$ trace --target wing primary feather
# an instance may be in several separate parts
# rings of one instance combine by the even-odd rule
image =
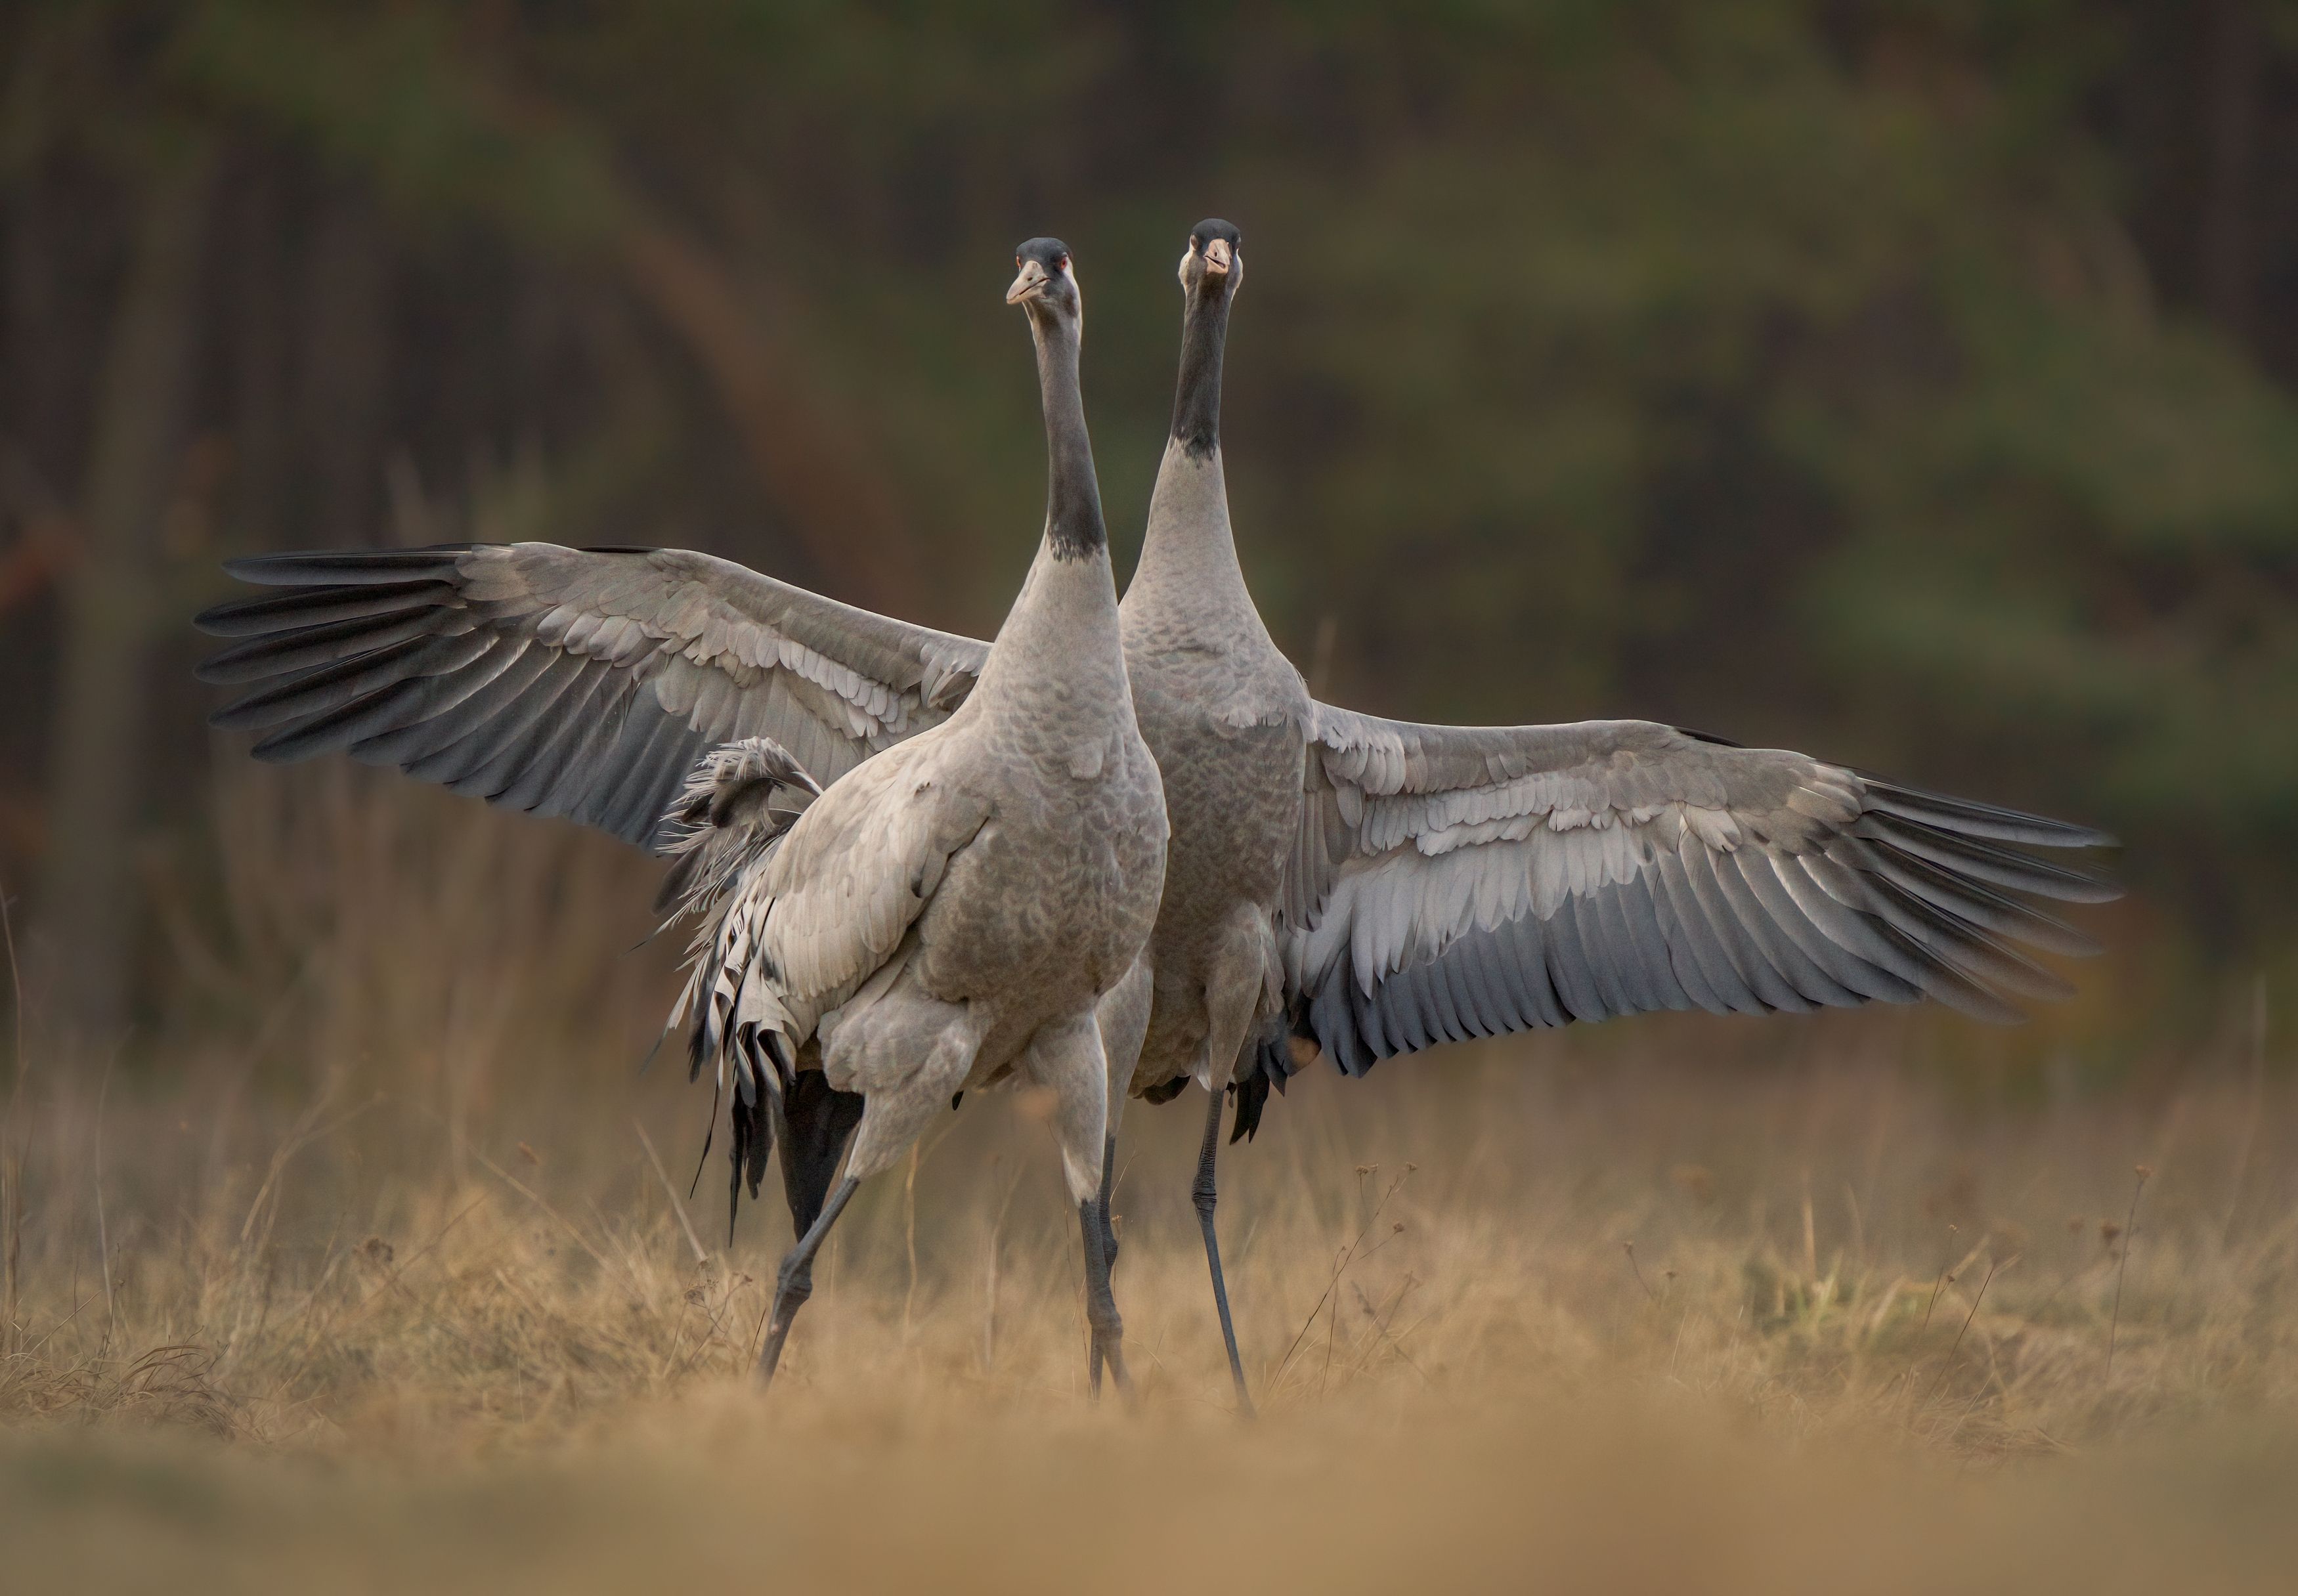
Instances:
[[[484,763],[470,773],[465,790],[494,804],[506,804],[506,794],[558,744],[571,735],[569,707],[588,696],[599,674],[577,657],[560,654],[552,659],[548,667],[492,728],[492,749]]]
[[[421,575],[452,582],[459,574],[459,557],[472,550],[472,544],[440,544],[417,549],[276,553],[236,558],[224,561],[223,569],[236,578],[256,585],[284,586],[369,585],[404,582]]]
[[[575,682],[553,706],[550,735],[541,740],[516,775],[493,798],[493,801],[521,810],[541,810],[550,803],[600,728],[606,711],[603,700],[612,697],[616,679],[613,673],[592,666],[583,670]]]
[[[263,637],[220,651],[202,663],[194,672],[199,681],[212,685],[238,685],[299,674],[444,630],[455,612],[426,609],[399,614],[379,621],[367,618],[333,623]]]
[[[452,584],[431,578],[370,586],[293,591],[283,595],[231,600],[210,608],[194,617],[194,625],[207,635],[252,639],[257,643],[286,638],[324,624],[341,624],[459,608]]]
[[[348,745],[351,756],[367,763],[400,766],[427,780],[453,783],[488,758],[508,730],[506,717],[515,717],[524,697],[554,663],[555,652],[534,643],[507,649],[500,668],[458,677],[427,678],[405,684],[397,704],[402,712],[396,723]]]
[[[1818,927],[1780,877],[1784,861],[1767,848],[1742,848],[1731,859],[1742,883],[1763,911],[1776,938],[1790,945],[1843,995],[1833,1001],[1837,1006],[1854,1006],[1864,1001],[1896,1000],[1905,984],[1877,970]]]
[[[1894,920],[1902,930],[1917,937],[1940,956],[1985,987],[2005,988],[2019,996],[2039,1000],[2055,1000],[2072,996],[2072,988],[2062,979],[2032,962],[1985,930],[1888,882],[1881,885],[1881,895],[1902,913]]]
[[[210,724],[220,730],[260,730],[334,710],[379,688],[404,679],[459,670],[497,646],[500,640],[490,633],[474,633],[451,638],[416,637],[300,674],[269,688],[245,695],[211,715]]]
[[[1914,855],[1872,842],[1863,842],[1862,865],[1919,897],[1940,905],[1963,918],[2046,951],[2071,957],[2094,957],[2104,951],[2096,941],[2043,910],[1996,891],[1972,877],[1959,876]]]
[[[1703,845],[1687,838],[1687,845],[1678,854],[1687,882],[1730,962],[1763,1007],[1798,1013],[1810,1012],[1813,1006],[1770,963],[1725,892],[1713,854]]]
[[[1970,1018],[1997,1025],[2016,1025],[2026,1018],[2020,1011],[1965,971],[1940,956],[1936,950],[1900,929],[1898,924],[1885,921],[1881,930],[1928,967],[1929,973],[1922,984],[1926,995]]]
[[[2115,839],[2104,831],[2015,810],[1959,798],[1858,771],[1869,808],[1963,835],[2034,846],[2071,848],[2115,847]]]
[[[341,749],[392,727],[426,718],[485,686],[524,657],[526,646],[523,640],[503,641],[476,633],[489,647],[435,671],[402,675],[362,698],[342,704],[276,732],[250,750],[257,758],[283,763]]]
[[[1869,815],[1852,829],[1855,834],[1886,842],[1957,874],[1974,877],[1993,885],[2064,901],[2095,903],[2110,901],[2120,896],[2120,889],[2096,876],[2049,864],[1979,839],[1943,831],[1935,827],[1900,817]]]
[[[651,848],[660,829],[661,817],[676,789],[701,755],[704,740],[682,721],[658,713],[654,729],[634,757],[626,776],[609,800],[605,828],[638,846]]]
[[[1717,889],[1736,927],[1757,955],[1798,998],[1816,1006],[1851,1006],[1857,999],[1827,977],[1781,933],[1766,908],[1751,893],[1732,854],[1711,855],[1708,860]]]
[[[1823,936],[1844,949],[1865,969],[1867,981],[1878,988],[1870,994],[1881,1001],[1911,1002],[1922,996],[1929,970],[1925,962],[1913,957],[1866,914],[1843,901],[1827,887],[1827,873],[1845,868],[1818,854],[1773,858],[1781,885]]]

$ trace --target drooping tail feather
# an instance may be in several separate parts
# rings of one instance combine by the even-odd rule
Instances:
[[[756,1197],[785,1089],[796,1070],[787,1030],[789,1021],[774,986],[776,975],[759,942],[767,901],[758,890],[762,867],[819,786],[784,748],[756,736],[715,748],[699,761],[664,819],[672,865],[656,901],[667,926],[690,915],[698,921],[689,945],[689,976],[671,1011],[664,1035],[690,1021],[690,1079],[709,1063],[715,1071],[713,1120],[720,1100],[727,1102],[731,1117],[729,1242],[744,1186]]]

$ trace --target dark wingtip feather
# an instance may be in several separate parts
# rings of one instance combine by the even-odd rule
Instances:
[[[2096,828],[1933,791],[1860,771],[1871,806],[1894,815],[1959,834],[2031,846],[2066,848],[2112,848],[2120,845],[2112,835]]]
[[[1257,1069],[1253,1072],[1237,1082],[1234,1087],[1236,1103],[1232,1130],[1228,1141],[1233,1145],[1241,1139],[1249,1142],[1255,1138],[1267,1104],[1272,1082],[1267,1074]]]
[[[2113,901],[2123,895],[2120,886],[2095,873],[2044,861],[1963,831],[1947,830],[1937,823],[1880,811],[1870,811],[1853,829],[1855,834],[1867,835],[1908,851],[1958,873],[1970,874],[1996,886],[2061,901],[2095,904]]]
[[[236,579],[258,585],[294,586],[407,580],[409,573],[435,570],[451,565],[455,558],[469,552],[475,545],[461,542],[393,550],[301,550],[237,557],[222,562],[224,572]]]

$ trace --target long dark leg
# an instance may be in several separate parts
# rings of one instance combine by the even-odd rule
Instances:
[[[1218,1315],[1242,1418],[1252,1418],[1255,1410],[1247,1389],[1228,1298],[1214,1220],[1217,1195],[1215,1170],[1224,1095],[1219,1088],[1212,1089],[1193,1190],[1193,1201],[1198,1214]]]
[[[1115,1142],[1113,1135],[1104,1139],[1104,1168],[1097,1200],[1094,1205],[1094,1220],[1097,1222],[1102,1238],[1104,1268],[1112,1274],[1119,1246],[1111,1217],[1111,1206],[1115,1163]],[[1097,1336],[1091,1350],[1089,1370],[1089,1392],[1095,1396],[1099,1394],[1103,1370],[1103,1349]]]
[[[829,1231],[858,1187],[859,1180],[850,1176],[840,1181],[816,1219],[781,1262],[766,1336],[756,1368],[760,1386],[770,1386],[794,1316],[811,1294],[811,1263]]]
[[[1088,1319],[1093,1336],[1091,1390],[1098,1396],[1100,1368],[1105,1360],[1112,1379],[1120,1393],[1129,1392],[1129,1376],[1121,1349],[1122,1326],[1110,1284],[1104,1237],[1097,1218],[1097,1201],[1089,1197],[1079,1203],[1087,1275]]]

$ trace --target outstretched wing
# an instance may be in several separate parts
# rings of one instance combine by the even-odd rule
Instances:
[[[1389,721],[1318,705],[1303,819],[1278,916],[1291,1024],[1348,1072],[1440,1042],[1666,1008],[1754,1013],[1932,997],[1982,1020],[2016,1020],[2013,998],[2065,996],[2066,983],[2014,949],[2013,942],[2077,955],[2097,951],[2087,938],[2023,901],[2029,897],[2094,903],[2117,896],[2112,885],[2005,845],[2082,848],[2111,840],[2091,830],[1915,790],[1787,751],[1743,748],[1643,721],[1465,729]]]
[[[240,640],[201,666],[203,680],[254,689],[211,717],[219,727],[267,731],[253,753],[283,763],[335,749],[518,809],[573,817],[645,847],[662,847],[664,812],[706,749],[745,737],[770,737],[827,785],[874,753],[941,721],[972,690],[988,646],[839,603],[710,556],[680,550],[584,550],[526,543],[265,556],[230,562],[233,575],[288,592],[212,608],[196,619],[203,631]]]

